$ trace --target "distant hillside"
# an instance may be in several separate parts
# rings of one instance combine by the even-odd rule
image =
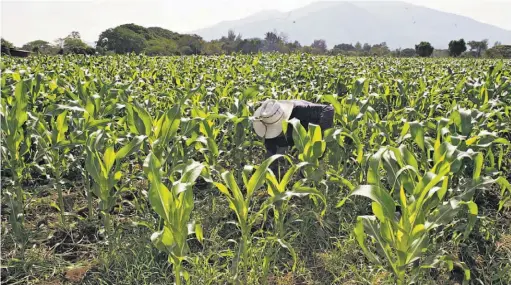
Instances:
[[[262,38],[266,32],[275,30],[285,33],[291,41],[297,40],[302,44],[309,45],[316,39],[325,39],[330,49],[334,44],[360,42],[374,44],[384,42],[391,48],[400,48],[412,47],[420,41],[429,41],[435,48],[447,48],[449,41],[461,38],[468,40],[477,40],[488,39],[490,43],[497,41],[511,44],[511,31],[477,21],[470,18],[402,2],[319,2],[288,12],[281,12],[273,10],[261,12],[240,20],[222,22],[211,27],[192,32],[208,40],[217,39],[226,35],[229,29],[235,30],[236,34],[240,33],[245,38],[257,37]]]
[[[176,33],[166,29],[158,27],[148,27],[148,28],[131,23],[132,24],[125,24],[103,31],[99,36],[96,48],[102,51],[109,51],[121,54],[134,52],[139,53],[143,52],[149,55],[180,55],[199,54],[201,50],[202,39],[198,36],[194,35],[182,34]]]

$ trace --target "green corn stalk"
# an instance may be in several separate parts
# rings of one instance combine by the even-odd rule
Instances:
[[[46,161],[46,168],[51,170],[54,181],[54,185],[58,195],[58,207],[59,205],[61,223],[65,225],[65,212],[62,189],[62,176],[68,165],[65,155],[70,151],[70,141],[65,137],[69,127],[67,118],[68,111],[64,111],[55,117],[51,117],[50,125],[41,116],[36,123],[35,131],[37,132],[39,136],[38,145],[43,153]]]
[[[186,259],[189,250],[187,242],[187,237],[194,232],[199,241],[202,242],[202,229],[199,224],[191,225],[190,220],[194,205],[192,189],[193,185],[203,169],[203,165],[194,161],[190,161],[185,165],[179,180],[173,182],[170,189],[163,183],[161,172],[161,161],[151,152],[144,161],[144,171],[150,181],[149,201],[153,209],[163,220],[163,228],[152,235],[151,240],[158,249],[169,254],[168,260],[173,266],[176,285],[182,284],[181,276],[182,275],[182,261]]]
[[[74,107],[62,105],[58,107],[73,111],[82,111],[82,116],[73,116],[68,120],[69,128],[74,131],[69,132],[69,139],[72,145],[80,149],[80,163],[87,156],[86,147],[86,141],[90,134],[98,130],[103,128],[113,121],[110,119],[94,119],[95,107],[90,98],[87,98],[84,105],[87,110],[79,107],[73,106]],[[87,219],[91,219],[94,217],[93,198],[94,194],[91,185],[91,177],[87,170],[83,165],[79,165],[76,167],[80,170],[83,177],[83,181],[87,198],[88,215]]]
[[[250,178],[248,176],[252,171],[254,167],[248,166],[244,168],[242,176],[246,192],[244,196],[238,185],[232,172],[228,171],[221,173],[224,184],[215,181],[214,184],[223,195],[227,198],[230,207],[236,214],[238,221],[238,225],[241,231],[241,240],[237,256],[233,261],[232,270],[236,282],[240,283],[238,272],[239,264],[243,263],[243,276],[247,279],[247,272],[248,252],[250,233],[251,227],[259,213],[264,212],[265,209],[261,209],[257,214],[251,216],[250,211],[251,199],[255,191],[259,189],[265,182],[266,178],[265,174],[269,166],[274,160],[278,159],[282,155],[275,155],[262,162],[261,164]]]
[[[352,193],[338,204],[341,206],[349,196],[361,196],[371,199],[374,216],[359,216],[354,233],[360,246],[371,261],[378,265],[387,266],[394,275],[398,284],[409,284],[415,282],[420,273],[426,269],[446,265],[451,270],[455,261],[465,270],[465,279],[470,280],[470,272],[464,263],[457,262],[455,257],[439,252],[427,255],[427,249],[431,249],[432,241],[432,231],[444,225],[449,225],[460,212],[465,205],[468,210],[468,224],[465,229],[463,237],[467,238],[474,225],[478,212],[478,207],[472,200],[476,190],[486,188],[496,181],[480,175],[482,156],[469,154],[457,151],[455,147],[447,143],[443,144],[435,150],[435,165],[422,175],[417,168],[417,160],[405,147],[382,149],[371,159],[368,175],[368,181],[372,185],[363,185],[356,187]],[[455,163],[467,157],[473,159],[476,170],[472,178],[465,179],[455,189],[451,188],[452,168]],[[379,174],[380,160],[387,152],[391,154],[388,158],[397,169],[387,166],[388,181],[392,187],[398,189],[397,198],[402,214],[400,218],[395,215],[396,208],[392,192],[384,188]],[[367,235],[374,239],[380,255],[372,253],[366,245]],[[420,266],[416,264],[420,260]]]
[[[298,160],[308,163],[303,167],[305,176],[315,181],[319,181],[323,175],[324,172],[320,166],[320,159],[324,155],[326,148],[326,142],[323,138],[322,129],[317,125],[313,124],[309,124],[307,132],[300,122],[300,121],[294,118],[289,121],[293,128],[292,136],[296,146],[299,151]]]
[[[325,131],[324,139],[327,145],[327,149],[325,152],[325,156],[328,160],[329,168],[328,175],[332,176],[343,177],[350,175],[353,177],[360,177],[363,175],[361,166],[364,161],[364,144],[359,139],[358,135],[359,131],[358,130],[350,134],[344,132],[340,129],[330,129]]]
[[[11,209],[9,220],[11,225],[17,242],[21,248],[21,253],[23,257],[27,238],[24,227],[24,216],[25,202],[22,184],[25,176],[24,171],[28,167],[24,157],[30,150],[31,143],[30,138],[25,131],[24,126],[28,119],[27,105],[28,105],[27,99],[31,80],[20,81],[16,84],[13,97],[9,105],[2,101],[1,119],[2,141],[2,159],[3,163],[2,167],[5,167],[10,170],[13,183],[12,192],[6,187],[2,189],[6,196]]]
[[[153,119],[147,111],[141,106],[137,104],[129,104],[127,107],[127,122],[130,132],[139,135],[146,136],[148,139],[148,144],[144,146],[147,150],[151,149],[157,157],[166,157],[171,152],[177,148],[177,144],[172,144],[169,150],[169,146],[170,141],[175,139],[181,123],[181,107],[177,104],[162,114]]]
[[[139,136],[135,137],[128,143],[121,148],[116,153],[113,143],[109,142],[105,137],[106,136],[103,130],[99,130],[88,136],[86,148],[87,155],[85,165],[94,182],[93,187],[95,195],[100,198],[100,211],[103,217],[103,222],[107,236],[112,234],[112,229],[110,212],[115,203],[117,197],[115,188],[119,180],[122,178],[121,163],[122,159],[137,151],[145,140],[146,136]]]
[[[288,191],[288,186],[297,171],[298,171],[309,163],[301,162],[290,167],[279,182],[277,178],[272,172],[267,172],[266,177],[267,191],[270,197],[265,202],[262,207],[263,209],[270,208],[272,205],[276,232],[277,241],[285,248],[289,251],[293,259],[293,265],[292,270],[294,271],[296,267],[297,257],[296,253],[290,243],[286,241],[287,237],[287,233],[285,227],[285,221],[289,202],[292,197],[316,196],[320,198],[324,205],[321,215],[325,214],[327,205],[325,195],[315,188],[304,186],[304,181],[297,181]]]

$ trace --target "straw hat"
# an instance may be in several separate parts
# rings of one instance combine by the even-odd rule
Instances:
[[[269,139],[275,138],[281,134],[283,130],[282,122],[285,120],[288,120],[291,115],[294,106],[293,102],[281,100],[279,101],[271,99],[266,101],[255,111],[254,116],[253,127],[257,135],[264,138]]]

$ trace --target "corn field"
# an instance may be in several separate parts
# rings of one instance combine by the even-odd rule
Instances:
[[[204,284],[511,284],[511,64],[508,60],[355,58],[301,55],[262,54],[229,56],[150,57],[134,55],[98,57],[72,56],[17,58],[3,57],[1,64],[1,144],[2,284]],[[251,116],[262,101],[266,99],[300,99],[331,105],[335,108],[334,128],[324,131],[312,124],[307,130],[294,119],[283,126],[292,129],[295,145],[288,153],[265,158],[264,142],[252,129]],[[280,170],[274,174],[269,165],[278,162]]]

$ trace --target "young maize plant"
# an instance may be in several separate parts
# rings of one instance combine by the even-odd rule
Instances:
[[[64,173],[69,167],[66,156],[70,150],[70,142],[66,136],[69,128],[68,123],[68,111],[65,110],[55,117],[51,116],[49,125],[41,114],[36,122],[35,131],[38,135],[38,139],[37,142],[46,163],[46,168],[50,170],[54,181],[53,183],[58,195],[58,207],[59,207],[61,223],[65,225],[65,211],[62,188],[62,178]]]
[[[117,184],[122,177],[121,167],[123,158],[127,157],[138,150],[147,137],[143,136],[136,136],[128,143],[122,147],[116,152],[114,144],[105,131],[99,130],[90,135],[87,141],[86,149],[87,153],[86,162],[86,166],[87,170],[94,180],[93,188],[95,194],[100,200],[99,206],[105,228],[106,236],[111,236],[113,228],[111,221],[110,211],[115,204],[117,197],[118,199],[116,188]]]
[[[264,208],[260,209],[258,213],[254,214],[250,214],[251,199],[256,191],[265,183],[268,166],[282,155],[274,155],[263,162],[249,178],[248,176],[253,170],[253,166],[245,166],[242,174],[244,186],[246,192],[244,196],[238,185],[232,172],[228,171],[221,173],[224,184],[215,181],[214,184],[223,195],[225,195],[229,203],[229,207],[235,212],[238,220],[238,225],[241,231],[241,240],[238,252],[233,262],[232,271],[235,280],[238,284],[240,281],[238,269],[240,262],[243,266],[243,276],[247,279],[248,246],[250,246],[250,234],[252,226],[258,216],[266,210]]]
[[[318,182],[323,176],[324,172],[320,166],[320,161],[326,149],[326,143],[324,139],[323,141],[321,128],[317,125],[309,124],[307,132],[298,119],[293,118],[289,122],[293,128],[292,134],[295,145],[299,152],[298,159],[301,161],[306,163],[303,167],[305,177]]]
[[[356,187],[349,196],[362,196],[371,199],[374,216],[360,216],[354,231],[358,243],[370,260],[376,264],[388,267],[395,277],[398,284],[410,284],[417,281],[421,273],[425,270],[445,265],[452,270],[454,262],[458,264],[465,270],[465,279],[470,280],[470,272],[465,264],[457,261],[456,257],[435,249],[433,240],[436,231],[447,231],[446,226],[456,222],[456,218],[465,205],[468,210],[468,223],[464,232],[465,239],[474,225],[478,212],[478,207],[472,200],[475,192],[491,185],[495,180],[480,176],[483,160],[481,153],[461,151],[449,143],[444,142],[434,150],[434,166],[421,175],[416,157],[404,146],[398,148],[390,147],[383,148],[371,157],[367,177],[370,184]],[[472,159],[474,163],[473,178],[462,179],[458,185],[453,186],[453,173],[455,165],[467,158]],[[387,190],[380,175],[382,160],[390,189],[395,189],[395,192]],[[374,254],[365,243],[368,235],[374,242],[379,254]],[[392,192],[397,198],[401,211],[401,216],[396,215],[396,207]],[[344,204],[345,198],[340,204]]]
[[[195,108],[191,110],[191,114],[197,122],[198,126],[198,132],[193,133],[187,144],[195,143],[195,148],[198,152],[202,153],[207,164],[211,166],[215,166],[218,165],[218,159],[220,152],[217,142],[222,126],[227,120],[227,118],[217,114],[208,115],[203,111],[195,107]],[[216,119],[221,119],[220,124],[216,125]]]
[[[202,243],[202,229],[200,225],[190,223],[194,204],[192,188],[196,180],[202,172],[204,165],[194,161],[189,161],[181,167],[177,167],[175,171],[181,172],[181,177],[177,180],[172,182],[170,189],[164,184],[162,174],[162,165],[160,161],[154,153],[150,153],[144,161],[144,171],[148,178],[150,183],[149,196],[149,201],[153,209],[160,217],[163,221],[163,225],[162,229],[152,234],[151,239],[156,248],[168,254],[168,260],[173,266],[176,285],[182,284],[182,275],[188,284],[189,279],[189,275],[182,267],[182,263],[187,257],[189,250],[187,239],[189,235],[195,232],[197,239]]]
[[[31,141],[25,129],[28,118],[27,105],[27,101],[29,89],[32,85],[32,80],[24,80],[16,83],[13,97],[8,97],[7,100],[2,99],[1,119],[2,141],[2,167],[10,169],[12,183],[12,187],[2,187],[2,197],[7,197],[7,203],[10,209],[9,221],[12,227],[16,241],[21,248],[21,255],[24,256],[25,244],[27,241],[27,236],[24,229],[24,224],[25,194],[22,186],[25,176],[25,171],[28,167],[25,157],[30,151]]]
[[[276,240],[281,246],[289,251],[294,261],[292,268],[293,272],[296,268],[297,256],[291,244],[287,241],[288,235],[286,228],[286,218],[288,210],[288,205],[291,198],[295,197],[316,196],[320,198],[324,205],[321,215],[325,214],[327,205],[326,198],[324,194],[315,188],[305,186],[303,181],[298,181],[294,183],[290,190],[288,190],[290,182],[294,177],[297,171],[309,164],[306,162],[301,162],[290,167],[279,182],[277,178],[272,172],[267,172],[266,176],[267,192],[270,197],[264,202],[263,209],[272,209],[273,213]]]

